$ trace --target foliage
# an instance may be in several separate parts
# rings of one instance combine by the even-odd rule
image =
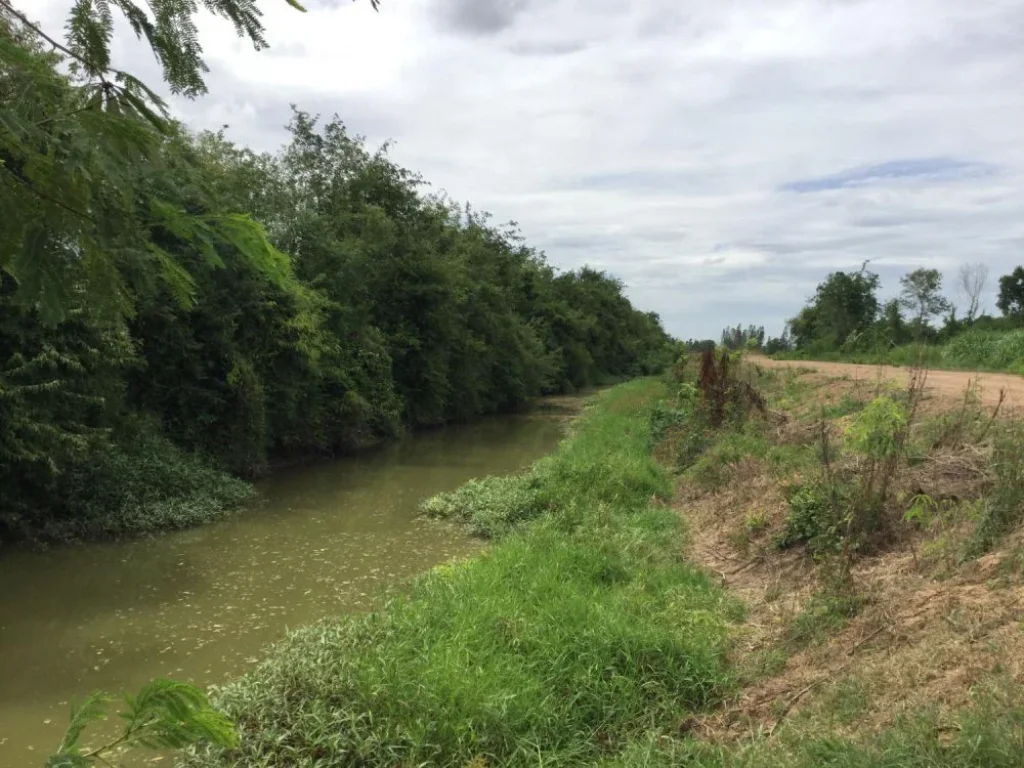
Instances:
[[[851,502],[850,490],[845,484],[820,480],[796,488],[790,497],[789,510],[784,527],[776,541],[778,548],[785,548],[801,543],[807,543],[814,555],[830,555],[841,551],[848,524],[847,517]]]
[[[651,505],[651,496],[666,494],[672,486],[649,454],[652,401],[665,395],[662,384],[639,380],[604,393],[556,453],[534,470],[538,492],[551,503],[533,523],[503,536],[485,555],[467,562],[440,567],[418,582],[410,596],[396,598],[376,613],[328,622],[291,635],[258,670],[221,691],[217,701],[243,728],[239,750],[201,752],[190,757],[190,766],[400,764],[581,765],[617,751],[641,728],[670,728],[684,714],[712,703],[728,689],[726,621],[734,609],[704,575],[679,559],[680,521],[672,510]],[[485,485],[484,504],[503,488],[520,491],[514,484]]]
[[[870,402],[847,430],[847,445],[870,459],[881,461],[888,459],[897,454],[902,449],[902,441],[908,427],[909,417],[905,406],[888,396],[879,396]]]
[[[942,279],[941,273],[935,269],[919,268],[900,278],[901,290],[900,303],[903,307],[914,313],[914,319],[919,327],[924,325],[930,317],[950,311],[951,307],[950,302],[941,295]]]
[[[764,343],[762,350],[766,355],[773,355],[790,351],[793,345],[792,341],[790,338],[788,328],[778,337],[768,337]]]
[[[745,328],[740,325],[733,327],[726,327],[721,333],[721,344],[729,350],[742,350],[746,349],[759,350],[765,344],[765,330],[763,326],[750,325]]]
[[[188,746],[207,744],[223,748],[237,746],[238,737],[233,723],[211,706],[205,694],[192,684],[166,679],[156,679],[146,684],[136,695],[124,695],[123,708],[117,715],[122,722],[119,734],[100,746],[88,747],[82,744],[83,734],[89,726],[106,719],[111,697],[96,691],[72,709],[69,725],[57,752],[46,761],[46,768],[73,768],[111,764],[108,758],[135,748],[160,749],[181,749]]]
[[[874,322],[879,306],[876,294],[879,282],[878,276],[866,270],[866,265],[859,272],[832,272],[817,288],[815,295],[798,315],[789,321],[790,330],[796,349],[813,347],[837,348],[843,346],[853,335],[865,332]]]
[[[942,275],[935,270],[918,269],[901,278],[902,296],[885,302],[878,310],[877,302],[870,298],[874,290],[859,293],[864,302],[849,301],[860,307],[876,306],[875,314],[864,312],[850,333],[832,333],[835,327],[853,328],[848,321],[850,313],[840,300],[827,301],[816,295],[791,323],[795,349],[766,342],[765,351],[796,359],[843,360],[854,362],[1002,371],[1024,373],[1024,349],[1020,344],[1020,324],[1024,314],[1024,266],[1000,278],[1000,297],[997,303],[1004,316],[998,319],[979,312],[982,294],[988,279],[988,271],[983,264],[964,264],[958,274],[958,289],[966,302],[966,316],[959,319],[956,309],[941,293]],[[847,274],[839,280],[832,274],[819,288],[829,287],[828,296],[858,296],[855,287],[865,288],[865,284],[852,281]],[[941,324],[930,324],[936,315],[943,315]],[[911,310],[911,318],[904,317],[903,309]]]
[[[386,146],[372,151],[337,119],[325,123],[296,110],[289,143],[280,153],[256,155],[216,134],[191,135],[181,126],[87,100],[88,86],[117,76],[105,67],[104,19],[99,4],[82,2],[73,9],[84,36],[60,56],[42,51],[33,26],[7,13],[0,50],[10,64],[0,75],[0,186],[0,449],[0,542],[154,530],[212,519],[238,503],[246,487],[221,473],[250,478],[276,460],[308,455],[335,455],[404,430],[521,408],[534,397],[660,371],[671,362],[673,346],[656,315],[634,309],[616,278],[589,268],[559,274],[509,226],[495,226],[481,212],[423,192],[423,180],[389,159]],[[170,81],[198,93],[201,70],[185,37],[193,4],[158,2],[152,12],[178,26],[157,42],[182,51],[180,62],[160,54]],[[255,34],[252,2],[217,1],[217,9]],[[110,6],[134,14],[128,1]]]
[[[1000,277],[998,296],[996,304],[998,309],[1007,317],[1019,318],[1024,317],[1024,266],[1018,266],[1010,274]]]

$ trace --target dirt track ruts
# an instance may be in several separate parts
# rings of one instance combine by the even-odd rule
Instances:
[[[982,404],[993,406],[998,402],[1001,390],[1007,391],[1004,405],[1015,409],[1024,407],[1024,377],[1012,374],[940,370],[930,369],[927,374],[927,393],[943,401],[962,400],[966,388],[971,381],[978,382]],[[879,365],[810,361],[787,361],[756,357],[751,360],[761,366],[771,368],[809,369],[830,377],[848,376],[852,379],[874,381],[879,378],[907,383],[910,373],[910,368]]]

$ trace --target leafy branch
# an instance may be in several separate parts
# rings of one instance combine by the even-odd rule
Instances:
[[[191,745],[207,744],[227,748],[238,745],[238,736],[232,721],[213,708],[205,694],[196,686],[180,681],[157,679],[145,685],[137,695],[124,695],[124,710],[117,714],[125,722],[120,734],[101,745],[90,749],[82,746],[82,736],[88,726],[106,719],[112,698],[103,692],[94,692],[72,710],[70,722],[57,752],[45,762],[46,768],[79,768],[98,764],[113,765],[108,758],[125,750],[136,748],[161,749],[179,749]]]

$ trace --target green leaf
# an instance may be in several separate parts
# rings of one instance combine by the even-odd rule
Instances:
[[[101,691],[94,691],[79,704],[72,707],[71,718],[67,729],[58,751],[58,755],[74,755],[77,749],[82,732],[88,725],[103,720],[107,717],[107,705],[111,701],[111,697]],[[70,763],[70,765],[77,765],[77,763]]]

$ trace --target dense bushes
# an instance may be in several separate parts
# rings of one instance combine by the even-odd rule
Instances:
[[[2,44],[18,65],[0,76],[0,92],[36,94],[45,82],[48,97],[12,101],[27,135],[0,134],[0,199],[5,211],[0,237],[0,542],[155,529],[213,518],[243,494],[227,474],[249,477],[272,461],[310,454],[332,454],[412,428],[520,408],[541,393],[566,391],[658,370],[669,361],[670,344],[656,316],[633,309],[617,279],[591,269],[559,274],[510,227],[493,226],[483,214],[422,191],[422,179],[350,136],[337,118],[322,126],[305,113],[295,113],[290,142],[278,155],[257,155],[211,133],[193,137],[179,126],[160,127],[73,108],[81,90],[58,72],[59,60],[15,36]],[[109,145],[90,135],[85,118],[105,121]],[[102,215],[102,227],[67,214],[84,206],[87,221]],[[147,448],[139,452],[130,440],[141,429]],[[48,201],[26,197],[25,189],[44,191]],[[132,477],[154,490],[140,496]],[[118,153],[131,146],[130,161]]]
[[[727,689],[725,621],[733,607],[705,576],[681,560],[680,519],[671,509],[651,505],[652,498],[669,493],[671,483],[649,454],[650,399],[663,389],[648,380],[620,386],[602,396],[556,453],[538,464],[523,480],[485,481],[427,504],[434,512],[448,511],[501,538],[490,550],[473,561],[441,567],[419,581],[410,597],[398,597],[376,613],[329,622],[292,634],[259,669],[220,692],[219,703],[243,727],[240,750],[194,757],[193,766],[237,764],[309,766],[384,765],[582,765],[619,751],[629,738],[650,728],[672,730],[684,714],[714,702]]]

